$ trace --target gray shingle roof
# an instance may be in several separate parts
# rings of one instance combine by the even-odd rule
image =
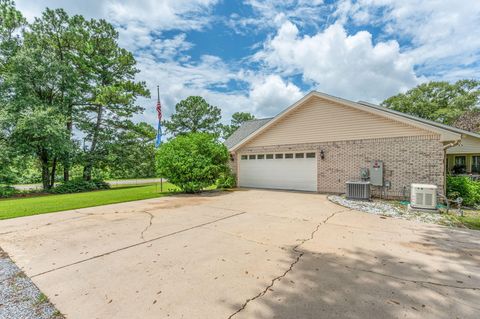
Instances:
[[[229,149],[241,142],[241,141],[254,132],[270,121],[273,118],[265,118],[263,119],[257,119],[244,122],[231,136],[224,141],[224,143],[227,147]]]

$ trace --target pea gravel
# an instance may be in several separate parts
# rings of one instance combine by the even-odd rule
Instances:
[[[435,224],[439,224],[449,226],[453,225],[450,219],[447,218],[444,213],[434,212],[428,212],[409,210],[406,206],[394,201],[389,201],[375,200],[369,201],[349,200],[342,196],[331,195],[327,198],[336,204],[360,211],[373,214],[403,219]]]
[[[48,299],[22,271],[18,267],[0,247],[0,319],[59,319],[64,318],[49,301]]]

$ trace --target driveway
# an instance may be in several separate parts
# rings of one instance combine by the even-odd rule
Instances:
[[[162,198],[0,221],[0,245],[64,314],[69,318],[383,318],[478,318],[480,307],[480,233],[376,216],[349,210],[329,202],[324,195],[290,192],[253,190],[241,190],[232,192]]]

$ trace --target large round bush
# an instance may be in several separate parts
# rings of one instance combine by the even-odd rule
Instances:
[[[214,184],[218,178],[228,170],[228,152],[226,147],[215,139],[211,134],[203,133],[192,133],[178,136],[161,146],[157,154],[157,164],[159,174],[167,179],[171,183],[177,186],[183,191],[189,193],[199,192],[199,191]]]

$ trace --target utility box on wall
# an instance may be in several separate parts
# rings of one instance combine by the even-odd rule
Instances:
[[[370,184],[376,186],[383,186],[384,184],[383,171],[383,161],[377,160],[373,160],[370,165]]]

